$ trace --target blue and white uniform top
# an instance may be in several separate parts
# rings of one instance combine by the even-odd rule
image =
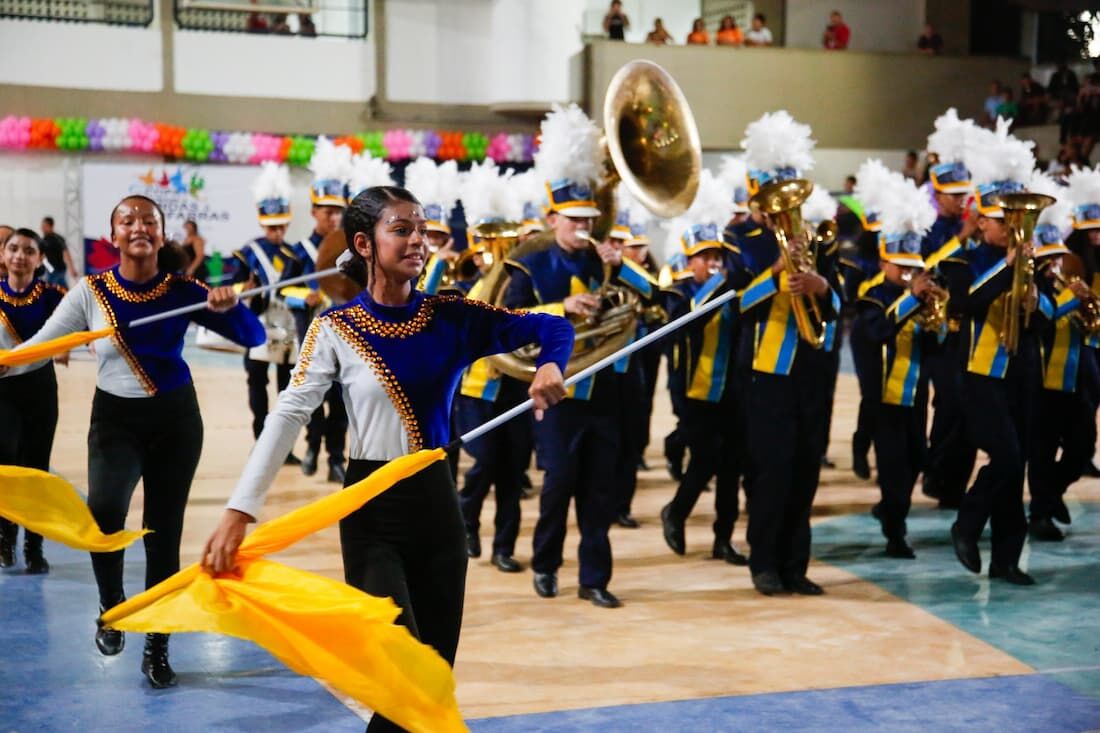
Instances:
[[[415,289],[408,303],[400,307],[376,304],[367,292],[344,305],[331,309],[312,321],[288,388],[281,393],[227,506],[256,518],[269,486],[299,432],[322,401],[332,382],[341,383],[348,414],[351,459],[388,461],[421,449],[443,447],[450,441],[451,404],[464,369],[484,356],[511,351],[536,341],[542,347],[537,364],[556,363],[564,371],[573,347],[573,328],[566,319],[546,314],[517,312],[454,296],[429,296]]]
[[[35,280],[27,289],[20,291],[13,290],[6,279],[0,281],[0,350],[10,350],[33,337],[46,321],[61,301],[66,292],[65,288]],[[13,377],[40,369],[50,363],[49,358],[27,365],[10,368],[2,377]]]
[[[259,321],[242,303],[220,314],[207,309],[165,319],[152,324],[131,329],[127,325],[134,320],[184,306],[206,302],[209,288],[195,279],[161,272],[148,282],[136,283],[123,279],[117,268],[83,278],[61,301],[45,324],[26,344],[36,344],[79,331],[116,327],[118,331],[110,338],[96,341],[97,387],[114,396],[125,398],[145,398],[170,392],[191,383],[191,374],[182,356],[185,331],[193,321],[243,346],[257,346],[267,338]]]

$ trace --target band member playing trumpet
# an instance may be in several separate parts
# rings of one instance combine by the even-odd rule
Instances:
[[[867,290],[857,303],[857,319],[867,341],[875,346],[872,365],[879,375],[874,440],[881,500],[874,510],[887,540],[886,555],[895,558],[912,558],[916,555],[906,540],[906,519],[910,508],[912,491],[921,468],[924,452],[925,428],[920,407],[928,383],[922,378],[922,361],[929,346],[935,344],[945,329],[942,323],[932,323],[921,317],[936,289],[920,255],[921,237],[934,221],[935,212],[924,193],[899,173],[891,173],[889,178],[879,182],[880,187],[876,200],[881,213],[880,256],[883,281]]]
[[[750,567],[755,588],[765,596],[786,592],[818,596],[824,590],[806,577],[810,554],[810,512],[819,478],[823,448],[821,424],[827,407],[827,379],[809,353],[825,345],[828,324],[836,322],[840,296],[831,290],[827,278],[813,269],[810,247],[797,210],[812,185],[798,178],[799,170],[812,167],[810,130],[783,111],[767,115],[748,126],[742,146],[746,149],[754,205],[766,216],[767,228],[758,227],[742,236],[740,276],[745,285],[740,298],[742,324],[739,357],[752,372],[748,393],[748,413],[754,421],[748,433],[750,475],[748,539],[751,547]]]

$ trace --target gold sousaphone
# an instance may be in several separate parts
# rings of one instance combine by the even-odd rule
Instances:
[[[603,118],[606,151],[603,176],[594,195],[601,212],[590,238],[593,242],[604,242],[615,220],[615,188],[621,181],[637,201],[659,217],[672,218],[688,210],[696,195],[701,171],[701,147],[695,121],[681,89],[665,70],[652,62],[639,60],[626,64],[614,75],[605,94]],[[575,349],[565,371],[568,377],[626,346],[633,338],[641,306],[634,291],[609,283],[606,271],[605,280],[598,293],[602,303],[596,315],[574,322],[576,332]],[[538,347],[527,347],[511,353],[490,357],[491,364],[503,373],[528,382],[534,377]],[[498,265],[487,276],[485,293],[490,301],[500,304],[507,287],[510,273]],[[509,256],[514,260],[555,245],[553,232],[544,232],[518,246]]]
[[[1023,256],[1022,248],[1033,240],[1033,236],[1039,215],[1043,209],[1055,202],[1054,198],[1043,194],[1025,193],[1002,194],[997,197],[1004,214],[1004,221],[1008,229],[1008,247],[1016,252],[1013,267],[1012,287],[1004,299],[1005,310],[1001,336],[1002,343],[1009,354],[1015,354],[1018,349],[1021,331],[1029,326],[1030,310],[1025,307],[1035,280],[1035,258]]]

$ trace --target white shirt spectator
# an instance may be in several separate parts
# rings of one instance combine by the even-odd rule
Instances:
[[[752,29],[748,30],[745,34],[745,39],[755,45],[771,45],[773,42],[773,37],[770,29],[765,26],[758,30]]]

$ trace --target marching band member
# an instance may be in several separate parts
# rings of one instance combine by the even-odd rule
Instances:
[[[111,239],[120,254],[120,264],[113,269],[83,278],[64,298],[42,328],[24,346],[51,340],[72,332],[116,327],[114,336],[96,343],[97,381],[88,440],[88,507],[103,533],[111,533],[123,529],[133,492],[140,478],[144,487],[143,527],[152,531],[144,537],[146,556],[145,588],[150,588],[177,572],[184,510],[202,448],[203,426],[190,371],[181,357],[185,333],[192,320],[246,347],[257,346],[266,338],[261,323],[238,299],[231,286],[210,290],[204,283],[160,269],[157,258],[164,250],[164,214],[155,202],[140,195],[125,197],[111,213]],[[123,551],[91,554],[99,595],[101,613],[123,601]],[[168,635],[147,634],[141,669],[154,688],[173,686],[177,681],[168,661]],[[151,327],[128,328],[133,320],[198,302],[207,302],[208,310],[161,320]],[[96,646],[103,655],[117,655],[124,647],[124,633],[101,625],[95,633]]]
[[[253,194],[258,206],[258,219],[265,233],[232,254],[239,264],[232,282],[263,286],[271,285],[301,274],[302,264],[285,243],[286,230],[291,218],[290,196],[291,188],[288,168],[266,161],[253,187]],[[281,295],[273,293],[252,298],[249,308],[260,316],[267,333],[267,342],[247,351],[244,360],[248,386],[249,406],[253,417],[252,424],[253,436],[259,438],[268,410],[268,375],[270,365],[275,364],[277,392],[281,392],[289,382],[291,370],[297,358],[298,347],[293,319]],[[287,465],[300,465],[301,461],[291,453],[287,455]]]
[[[449,222],[459,196],[460,176],[456,162],[452,160],[438,163],[427,157],[420,157],[410,163],[405,170],[405,187],[424,203],[430,256],[418,288],[428,294],[438,294],[448,270],[460,255],[455,249]]]
[[[942,344],[929,349],[925,356],[926,370],[934,386],[933,417],[922,489],[925,494],[940,501],[940,507],[957,509],[971,477],[976,457],[976,449],[967,436],[962,415],[962,370],[958,367],[964,358],[960,350],[959,317],[949,302],[951,313],[948,332]],[[970,119],[960,120],[953,108],[935,120],[935,130],[928,138],[927,147],[930,154],[936,155],[938,162],[929,168],[929,180],[938,214],[935,222],[922,242],[922,254],[931,270],[937,270],[941,261],[961,257],[977,230],[977,216],[966,216],[966,201],[972,189],[970,174],[964,162],[965,152],[978,126]]]
[[[819,479],[823,415],[826,410],[826,375],[819,370],[820,360],[811,357],[812,346],[801,339],[794,314],[794,298],[817,303],[825,325],[835,323],[840,300],[823,275],[812,270],[788,271],[770,222],[744,233],[740,238],[740,281],[745,283],[740,299],[742,323],[739,357],[751,371],[747,412],[753,425],[748,432],[750,474],[748,539],[751,547],[750,565],[755,589],[768,596],[786,591],[810,595],[823,594],[823,589],[805,576],[810,556],[810,512]],[[770,113],[748,126],[743,144],[750,173],[750,192],[766,184],[796,179],[801,171],[812,167],[810,127],[796,123],[785,111]],[[809,260],[808,243],[804,235],[790,242],[796,260]]]
[[[311,235],[290,248],[301,265],[303,276],[316,272],[318,249],[325,237],[339,230],[341,216],[346,205],[347,182],[351,172],[351,150],[345,146],[336,146],[327,138],[320,136],[309,164],[313,177],[310,187],[311,213],[315,223]],[[316,473],[323,438],[328,455],[328,481],[342,484],[345,476],[344,453],[347,428],[346,410],[338,385],[334,385],[326,396],[327,418],[324,406],[318,407],[306,427],[307,450],[302,460],[302,472],[309,477]],[[280,292],[294,316],[299,345],[303,342],[309,325],[327,300],[315,280],[303,284],[284,288]]]
[[[992,553],[988,576],[1019,585],[1033,585],[1034,579],[1017,566],[1028,532],[1022,497],[1025,463],[1032,446],[1031,428],[1035,402],[1043,381],[1039,333],[1052,314],[1051,299],[1033,285],[1028,293],[1020,293],[1024,313],[1030,313],[1030,324],[1021,330],[1017,353],[1011,354],[1002,342],[1002,332],[1009,318],[1025,319],[1022,313],[1006,313],[1005,305],[1014,286],[1014,258],[1033,254],[1031,241],[1007,250],[1010,234],[998,196],[1023,190],[1035,165],[1029,144],[1009,136],[1007,122],[999,119],[996,131],[983,131],[968,148],[965,161],[975,184],[979,244],[964,253],[966,265],[945,262],[940,264],[949,281],[951,299],[957,301],[964,318],[962,329],[964,343],[963,408],[968,438],[990,458],[964,496],[951,533],[956,555],[965,568],[977,574],[982,569],[978,541],[988,521],[992,528]],[[1039,278],[1038,285],[1050,287]]]
[[[1061,187],[1048,176],[1036,171],[1029,185],[1031,191],[1054,196],[1058,201],[1041,212],[1035,232],[1037,258],[1041,258],[1041,276],[1059,280],[1054,327],[1043,334],[1044,373],[1034,428],[1034,447],[1028,464],[1028,481],[1031,498],[1029,509],[1029,535],[1035,541],[1061,541],[1065,535],[1053,520],[1069,525],[1071,517],[1063,498],[1068,488],[1081,477],[1091,458],[1097,438],[1095,417],[1097,396],[1096,329],[1100,324],[1100,303],[1082,278],[1084,272],[1068,272],[1062,260],[1071,258],[1080,263],[1064,244],[1064,239],[1078,220],[1088,227],[1087,213],[1075,220],[1073,203],[1078,200],[1100,205],[1100,173],[1090,170],[1074,170],[1068,178],[1069,188]],[[1100,206],[1096,207],[1093,225],[1100,227]]]
[[[933,283],[920,254],[921,238],[934,222],[935,212],[925,193],[899,173],[891,173],[889,178],[879,181],[875,200],[880,212],[881,229],[880,259],[883,275],[882,282],[869,288],[857,303],[857,317],[864,338],[875,347],[869,364],[878,376],[877,404],[874,423],[874,440],[881,500],[874,510],[887,540],[886,555],[895,558],[911,559],[916,556],[906,539],[906,520],[911,504],[912,491],[922,467],[924,451],[925,427],[919,405],[928,386],[921,374],[924,353],[940,336],[944,326],[921,318],[923,303],[933,295]]]
[[[21,466],[48,471],[58,416],[57,384],[52,359],[11,369],[0,368],[0,422],[4,427],[0,440],[0,464]],[[17,229],[12,232],[1,246],[0,255],[6,274],[0,281],[0,349],[9,349],[34,336],[53,312],[67,291],[62,287],[42,282],[36,278],[44,260],[41,238],[31,229]],[[26,573],[31,574],[48,574],[49,565],[43,554],[41,535],[25,530],[23,548]],[[13,567],[18,525],[0,517],[0,568]]]
[[[244,470],[220,524],[204,549],[204,564],[215,572],[229,571],[248,524],[259,515],[266,492],[301,426],[306,422],[334,380],[342,383],[351,426],[351,459],[345,483],[354,484],[392,459],[414,451],[448,445],[451,400],[463,369],[477,359],[537,341],[542,347],[530,393],[541,411],[564,396],[562,372],[572,347],[572,330],[564,320],[543,314],[520,314],[454,296],[429,296],[414,288],[428,256],[426,218],[422,205],[405,188],[373,187],[355,196],[344,213],[343,227],[349,247],[344,273],[363,286],[363,292],[349,303],[329,310],[312,322],[291,386],[282,394]],[[452,475],[442,460],[404,480],[341,521],[340,531],[346,582],[374,596],[391,597],[403,611],[397,620],[453,665],[460,633],[467,562],[462,521]],[[398,730],[391,722],[375,714],[368,731]]]
[[[463,445],[475,464],[466,472],[459,498],[467,539],[467,552],[470,558],[481,557],[480,514],[490,487],[495,489],[496,509],[491,564],[503,573],[521,572],[524,568],[514,557],[521,518],[521,481],[530,459],[531,443],[529,417],[523,414],[505,429],[494,431]],[[512,194],[512,178],[502,175],[492,160],[474,164],[461,178],[460,194],[472,241],[470,247],[477,252],[475,259],[486,257],[499,264],[492,256],[502,257],[507,239],[516,240],[523,211],[519,199]],[[456,431],[464,433],[501,414],[525,399],[525,383],[496,371],[486,358],[471,365],[464,374],[455,400],[454,421]],[[466,297],[476,300],[485,300],[492,295],[485,290],[486,283],[479,269]]]
[[[557,572],[561,565],[570,500],[576,498],[581,537],[578,597],[608,609],[622,604],[608,589],[612,571],[612,555],[608,531],[616,513],[615,462],[622,447],[617,418],[620,382],[616,375],[604,373],[582,381],[570,389],[569,398],[535,427],[536,446],[545,473],[540,502],[540,514],[535,530],[532,562],[536,594],[546,599],[558,595]],[[553,245],[506,262],[512,275],[503,300],[507,307],[535,309],[582,318],[595,314],[600,306],[599,290],[605,280],[635,290],[644,301],[655,297],[657,285],[644,270],[626,259],[608,242],[592,244],[589,233],[599,212],[590,187],[599,175],[602,158],[599,130],[575,104],[565,109],[558,107],[544,119],[536,167],[547,181],[549,208],[548,223],[555,236]]]
[[[678,422],[673,430],[664,437],[663,450],[666,468],[670,477],[678,483],[684,479],[684,459],[687,447],[679,424],[683,413],[683,390],[678,388],[675,376],[678,372],[680,355],[679,342],[675,339],[667,339],[663,351],[666,361],[666,384],[669,394],[672,412]],[[676,283],[693,277],[681,248],[670,255],[658,274],[658,284],[663,291],[673,288]]]
[[[747,559],[733,547],[731,539],[738,512],[739,465],[741,433],[735,402],[737,389],[733,371],[737,334],[737,304],[732,302],[689,324],[678,340],[680,354],[676,384],[682,396],[682,412],[679,427],[690,453],[690,462],[671,502],[660,510],[665,541],[675,554],[682,555],[686,552],[685,523],[710,478],[716,476],[714,538],[711,557],[736,565],[748,565]],[[686,214],[670,222],[670,229],[680,232],[679,242],[692,276],[677,282],[669,297],[669,316],[674,320],[730,289],[725,266],[725,245],[719,233],[732,216],[733,200],[729,187],[703,170],[696,199]]]
[[[545,231],[544,213],[546,202],[545,185],[537,171],[532,168],[511,178],[513,190],[523,206],[523,218],[519,231],[519,243],[523,243],[528,239]]]

